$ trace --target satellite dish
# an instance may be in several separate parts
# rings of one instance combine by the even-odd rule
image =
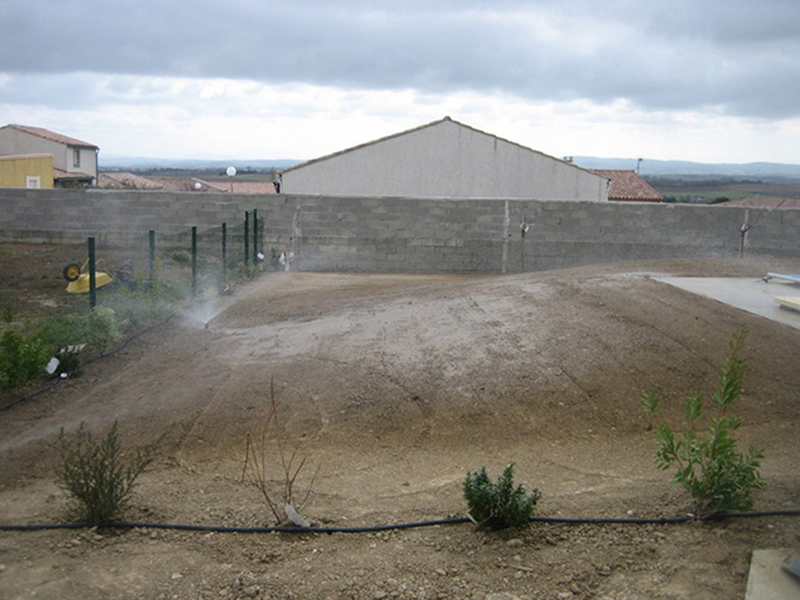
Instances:
[[[199,191],[202,188],[202,184],[199,182],[195,182],[194,187],[194,189]]]
[[[226,169],[226,174],[230,177],[232,177],[236,175],[237,171],[235,167],[231,166]]]

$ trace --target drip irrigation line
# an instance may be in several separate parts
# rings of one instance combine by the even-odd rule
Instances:
[[[125,348],[129,343],[141,336],[157,328],[159,328],[167,324],[175,315],[171,314],[163,320],[153,324],[133,334],[114,348],[106,352],[104,352],[86,361],[85,364],[89,364],[99,359],[113,355]]]
[[[115,354],[120,351],[132,341],[144,334],[168,323],[175,315],[170,315],[165,319],[139,331],[129,337],[114,348],[108,351],[90,358],[83,362],[85,366],[95,361]],[[60,377],[56,377],[54,381],[30,393],[20,397],[3,406],[0,406],[0,412],[7,410],[22,402],[33,398],[52,389],[64,380]]]
[[[446,519],[383,525],[347,527],[296,527],[292,526],[252,527],[136,522],[118,521],[102,523],[68,523],[0,525],[0,531],[23,531],[66,530],[97,528],[106,529],[154,529],[201,532],[255,534],[262,533],[318,533],[322,534],[345,533],[369,533],[437,526],[462,524],[473,522],[467,517],[459,517]],[[719,514],[701,518],[691,515],[676,517],[632,518],[613,518],[609,517],[589,518],[547,517],[531,517],[530,522],[553,524],[590,524],[656,525],[677,524],[699,521],[719,521],[740,518],[791,516],[800,516],[800,508],[783,510],[761,511]]]
[[[26,400],[30,399],[51,389],[58,385],[62,381],[59,377],[52,382],[45,386],[39,389],[24,396],[18,398],[7,404],[0,407],[0,412],[4,411]]]

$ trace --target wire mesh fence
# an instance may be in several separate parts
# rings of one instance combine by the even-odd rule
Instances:
[[[89,237],[85,244],[60,245],[0,244],[0,381],[11,368],[2,360],[10,353],[2,346],[8,339],[16,344],[12,350],[14,361],[26,350],[19,344],[34,340],[36,348],[42,347],[52,354],[79,344],[95,345],[92,351],[103,351],[108,340],[101,341],[95,330],[110,327],[116,335],[125,336],[180,310],[189,304],[227,291],[234,285],[250,279],[265,267],[262,249],[263,223],[252,210],[240,221],[207,228],[190,227],[170,232],[146,231],[126,236],[124,242],[109,243],[104,236]]]

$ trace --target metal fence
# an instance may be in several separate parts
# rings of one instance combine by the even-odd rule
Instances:
[[[0,246],[0,333],[9,328],[35,330],[50,318],[85,312],[94,306],[103,305],[116,309],[128,307],[138,302],[152,306],[158,301],[179,305],[226,291],[231,285],[252,277],[258,270],[272,268],[270,258],[263,253],[263,220],[255,210],[245,212],[241,221],[204,228],[192,227],[160,236],[154,229],[133,235],[123,244],[106,244],[102,235],[88,238],[85,244],[64,246],[45,255],[44,245],[20,244]]]

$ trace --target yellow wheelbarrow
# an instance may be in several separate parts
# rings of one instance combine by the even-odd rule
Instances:
[[[69,293],[89,293],[90,289],[90,275],[88,269],[89,260],[87,258],[82,265],[75,263],[71,263],[65,266],[62,272],[65,279],[68,283],[66,290]],[[107,272],[104,259],[100,259],[96,264],[95,275],[95,287],[99,288],[111,283],[114,281],[114,277]]]

